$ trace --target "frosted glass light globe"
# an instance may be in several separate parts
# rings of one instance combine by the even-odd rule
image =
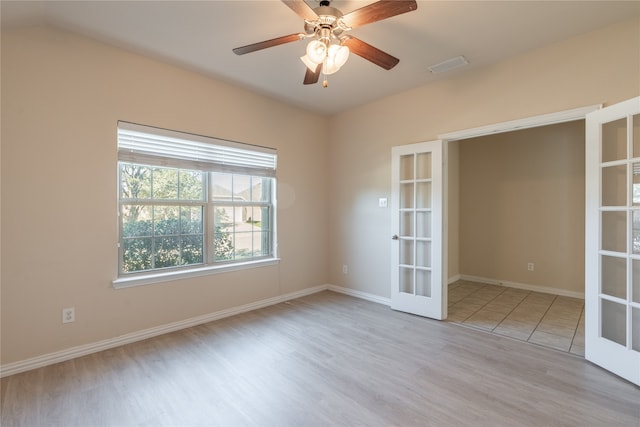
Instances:
[[[328,56],[333,59],[333,61],[339,69],[341,67],[346,63],[350,52],[347,46],[333,45],[329,49]]]
[[[338,71],[346,62],[348,58],[349,54],[349,49],[345,46],[335,45],[331,45],[329,48],[325,63],[324,62],[323,73],[326,75],[330,75]]]
[[[306,51],[307,55],[310,60],[316,64],[319,64],[323,62],[326,56],[327,52],[327,48],[325,44],[318,40],[312,40],[308,45]]]

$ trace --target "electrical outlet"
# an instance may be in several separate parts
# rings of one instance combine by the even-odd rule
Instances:
[[[342,270],[343,274],[347,275],[348,273],[348,265],[343,265]]]
[[[69,308],[63,308],[62,313],[62,323],[68,323],[75,322],[75,309],[76,308],[73,307]]]
[[[528,271],[534,271],[534,263],[528,263],[528,266],[527,264]]]

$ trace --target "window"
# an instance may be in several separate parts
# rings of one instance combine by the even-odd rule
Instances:
[[[123,122],[118,122],[119,228],[119,278],[137,277],[146,273],[169,273],[211,270],[228,265],[236,266],[276,259],[275,212],[275,178],[276,156],[275,150],[195,135],[181,133]]]

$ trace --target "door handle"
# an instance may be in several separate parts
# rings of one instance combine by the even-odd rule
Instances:
[[[393,235],[392,238],[392,240],[397,240],[399,239],[398,235]]]

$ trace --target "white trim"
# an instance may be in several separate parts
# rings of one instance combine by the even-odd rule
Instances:
[[[507,281],[498,279],[494,279],[475,276],[464,275],[460,275],[460,280],[464,280],[473,282],[489,284],[538,292],[583,299],[585,299],[584,292],[571,291],[563,289],[551,287],[547,287],[529,284]]]
[[[440,246],[441,254],[440,253],[441,260],[440,265],[441,270],[440,274],[441,292],[441,320],[446,320],[448,317],[448,303],[449,299],[448,286],[449,250],[448,251],[449,220],[449,143],[441,139],[442,156],[441,160],[442,164],[441,175],[441,198],[442,208],[441,217],[442,231],[440,236],[441,242]]]
[[[208,266],[200,268],[193,268],[181,270],[166,271],[148,274],[125,276],[121,277],[112,281],[112,284],[115,289],[119,289],[177,280],[185,279],[207,275],[217,274],[275,265],[279,264],[279,258],[270,258],[266,259],[229,264]]]
[[[351,296],[361,299],[366,300],[387,306],[391,306],[391,299],[373,294],[352,289],[334,285],[328,285],[327,289],[334,292],[340,293]]]
[[[587,114],[602,108],[602,104],[596,104],[588,106],[567,110],[504,122],[479,127],[438,135],[438,138],[447,141],[453,141],[483,136],[487,135],[542,126],[555,124],[584,119]]]
[[[457,281],[462,279],[462,276],[459,274],[453,276],[448,278],[448,280],[447,284],[449,285]]]
[[[131,333],[116,337],[47,354],[0,366],[0,377],[12,375],[61,362],[94,353],[128,344],[195,326],[246,312],[262,308],[323,291],[328,289],[329,285],[321,285],[254,302],[183,320]]]

